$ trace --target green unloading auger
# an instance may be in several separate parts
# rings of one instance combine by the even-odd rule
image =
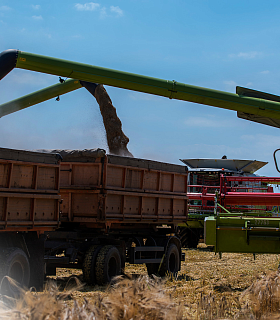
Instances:
[[[87,88],[90,92],[94,94],[95,83],[100,83],[111,86],[142,92],[167,97],[171,99],[177,99],[237,111],[238,117],[276,127],[280,127],[280,97],[273,95],[240,87],[237,87],[237,92],[236,94],[188,85],[174,81],[160,79],[114,70],[70,61],[28,53],[17,50],[6,50],[0,54],[0,80],[4,77],[14,68],[18,68],[50,74],[72,79],[66,81],[4,104],[0,105],[0,117],[68,92],[75,90],[83,86]]]
[[[7,115],[42,102],[64,94],[80,88],[82,87],[80,81],[71,79],[72,80],[66,80],[65,82],[57,84],[35,92],[17,99],[11,101],[0,105],[0,117]]]

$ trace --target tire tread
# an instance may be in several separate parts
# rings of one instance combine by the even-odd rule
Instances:
[[[100,247],[99,245],[94,245],[90,247],[86,253],[85,256],[83,263],[83,269],[82,267],[84,281],[88,284],[92,285],[95,284],[96,281],[95,276],[95,265],[96,255],[98,254]]]
[[[109,255],[111,250],[117,250],[117,248],[115,246],[111,245],[105,245],[100,251],[98,254],[96,262],[96,280],[98,285],[103,285],[107,283],[107,282],[111,280],[107,278],[107,273],[106,275],[107,268],[106,263],[108,262],[107,259],[108,255]],[[119,255],[119,263],[121,263],[121,259]]]

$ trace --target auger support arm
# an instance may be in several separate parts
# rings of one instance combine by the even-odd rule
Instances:
[[[82,87],[79,80],[70,79],[62,83],[57,84],[35,92],[3,104],[0,107],[0,118],[11,113],[15,112],[42,102],[51,99],[69,92],[73,91]]]

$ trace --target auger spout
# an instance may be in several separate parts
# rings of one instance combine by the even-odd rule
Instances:
[[[18,52],[18,50],[12,49],[11,49],[3,51],[0,55],[0,80],[1,80],[11,71],[16,67]]]

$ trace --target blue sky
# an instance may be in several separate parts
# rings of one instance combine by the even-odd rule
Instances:
[[[279,21],[280,1],[267,1],[183,0],[118,0],[86,2],[64,0],[56,1],[4,1],[0,0],[0,51],[14,49],[165,79],[234,93],[237,85],[280,95],[279,50],[280,25]],[[238,119],[235,112],[186,102],[178,101],[106,86],[123,124],[123,130],[130,139],[128,147],[135,157],[178,163],[180,158],[220,158],[225,154],[230,158],[257,159],[270,163],[258,172],[263,175],[277,176],[272,157],[273,151],[280,146],[279,129]],[[84,88],[60,97],[60,101],[51,100],[0,119],[0,146],[20,149],[61,148],[79,149],[100,147],[107,148],[105,133],[97,103]],[[58,77],[16,69],[0,82],[0,104],[58,82]]]

